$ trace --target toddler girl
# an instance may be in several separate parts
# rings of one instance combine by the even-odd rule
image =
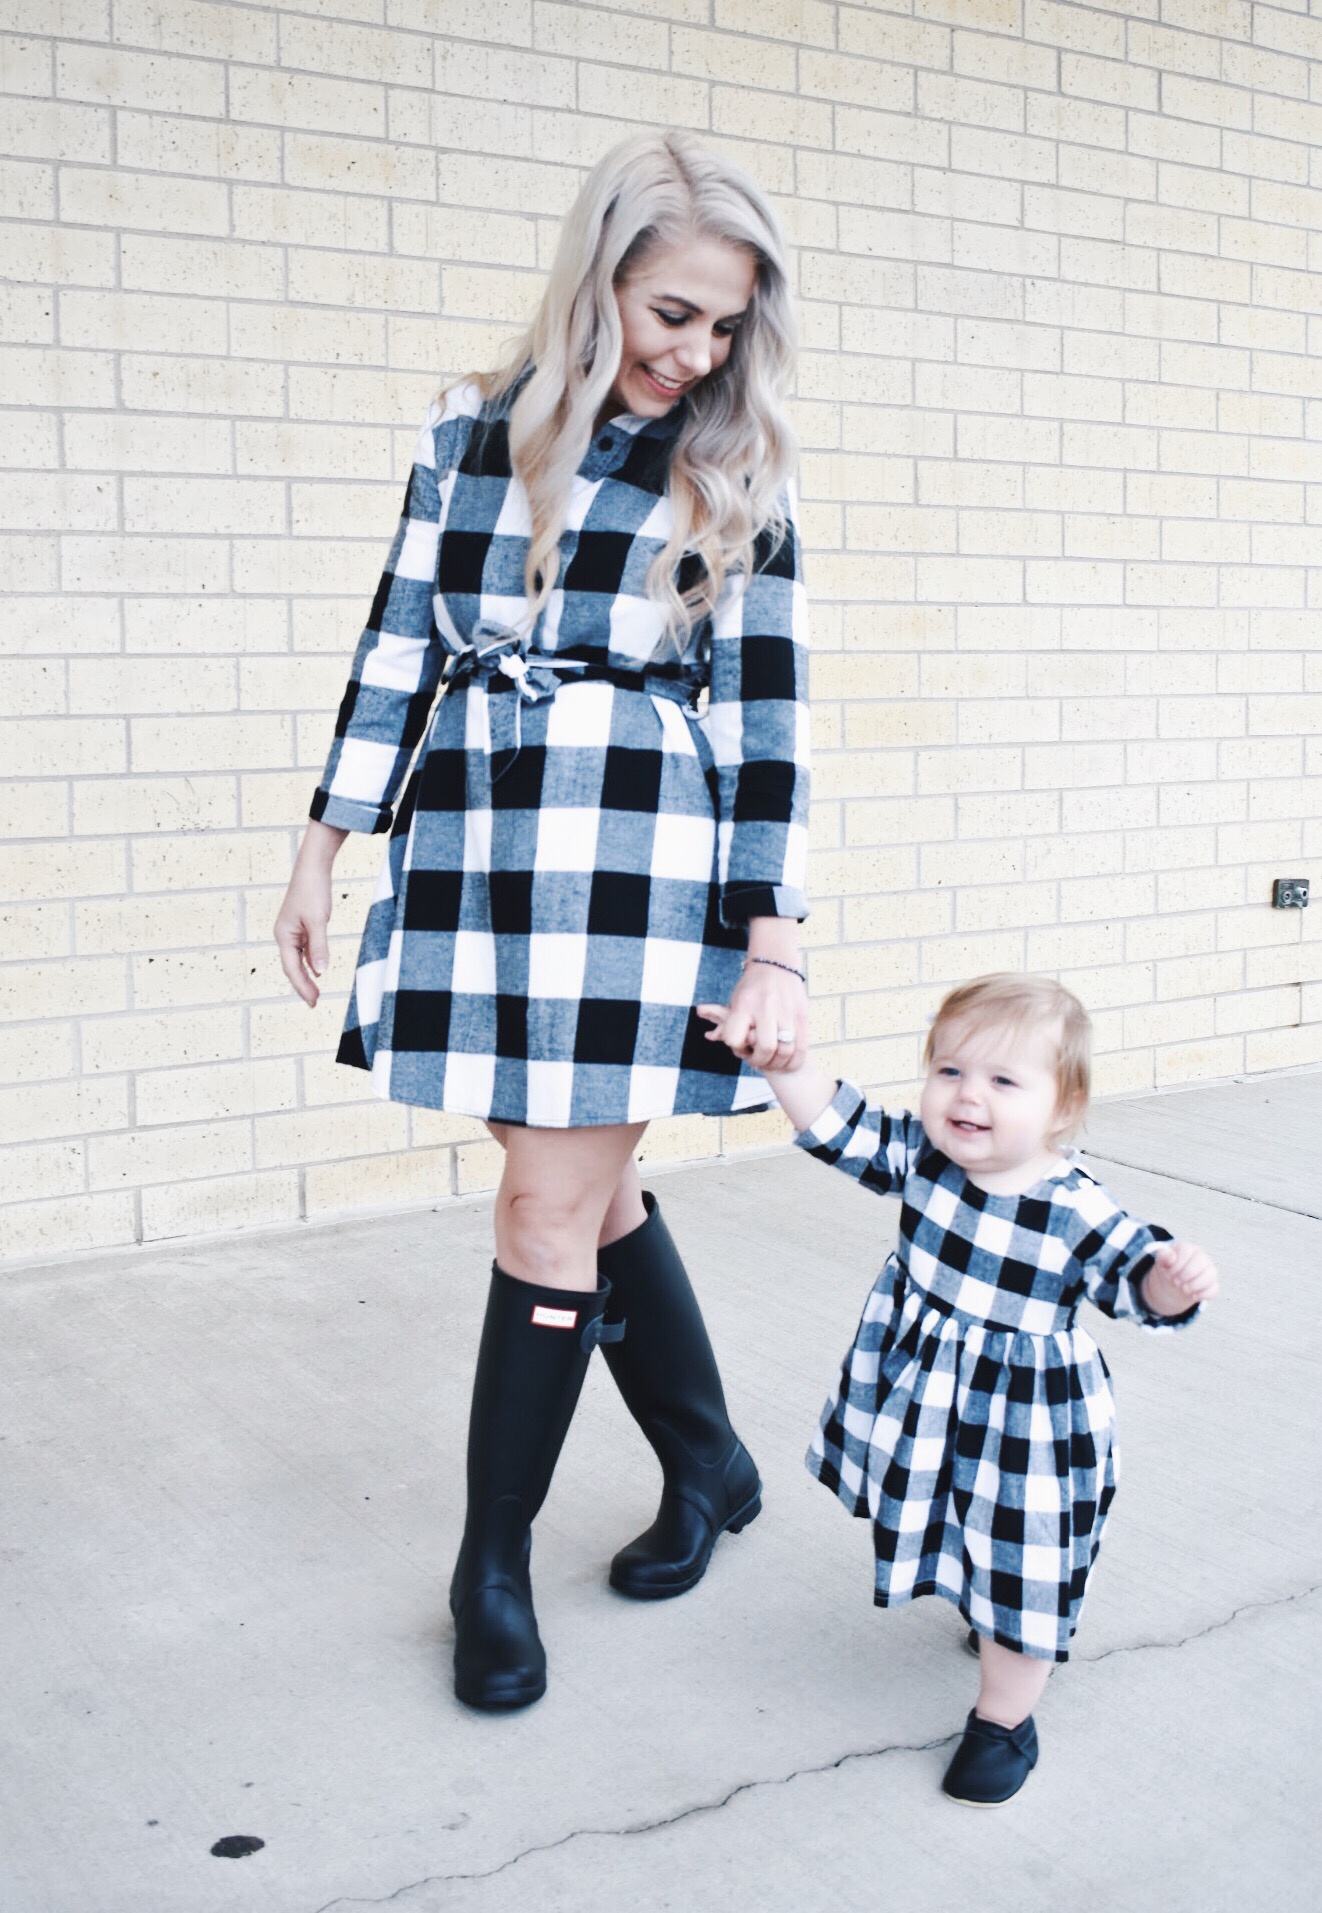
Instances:
[[[1129,1216],[1062,1145],[1087,1111],[1090,1021],[1072,993],[1048,979],[1007,974],[982,977],[946,995],[928,1036],[919,1114],[886,1114],[812,1064],[765,1075],[808,1151],[878,1193],[902,1197],[899,1243],[875,1284],[807,1458],[809,1468],[855,1514],[873,1520],[878,1606],[936,1593],[959,1606],[980,1659],[980,1691],[942,1785],[950,1797],[973,1806],[996,1806],[1016,1794],[1038,1759],[1033,1711],[1054,1662],[1065,1661],[1117,1479],[1113,1404],[1102,1354],[1076,1319],[1080,1299],[1154,1330],[1186,1325],[1219,1285],[1207,1254]],[[715,1005],[700,1012],[744,1056],[758,1048],[757,1033]]]

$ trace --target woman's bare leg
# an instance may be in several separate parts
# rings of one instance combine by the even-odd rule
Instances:
[[[647,1220],[647,1212],[643,1203],[641,1182],[635,1154],[636,1143],[628,1155],[611,1196],[598,1237],[598,1247],[603,1248],[629,1234]],[[503,1148],[507,1148],[512,1125],[491,1121],[486,1125],[491,1135]]]
[[[621,1179],[633,1168],[632,1157],[646,1127],[642,1123],[562,1130],[500,1125],[491,1128],[505,1148],[505,1166],[495,1205],[496,1258],[501,1268],[514,1277],[532,1284],[591,1293],[598,1287],[597,1248],[609,1212],[630,1213],[628,1195],[621,1196]],[[634,1172],[632,1186],[639,1221],[645,1218]]]

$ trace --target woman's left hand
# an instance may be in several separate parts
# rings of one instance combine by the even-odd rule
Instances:
[[[721,1039],[735,1052],[760,1070],[790,1071],[798,1067],[806,1054],[808,1039],[808,1001],[806,987],[795,974],[774,964],[749,960],[731,995]]]

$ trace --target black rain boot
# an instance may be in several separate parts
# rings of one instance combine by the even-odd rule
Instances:
[[[536,1624],[529,1574],[532,1523],[543,1504],[596,1342],[623,1337],[623,1323],[608,1327],[602,1320],[611,1285],[604,1281],[595,1294],[553,1289],[516,1280],[494,1264],[476,1365],[468,1436],[466,1525],[450,1589],[450,1607],[455,1619],[455,1693],[462,1703],[485,1710],[511,1710],[537,1701],[546,1689],[546,1661]]]
[[[647,1220],[634,1231],[599,1251],[598,1268],[612,1286],[611,1311],[628,1318],[629,1339],[602,1352],[627,1407],[656,1453],[664,1475],[659,1513],[650,1528],[613,1557],[609,1585],[639,1601],[670,1598],[688,1591],[702,1578],[719,1534],[740,1532],[761,1510],[758,1469],[731,1427],[717,1364],[694,1291],[653,1195],[646,1193]]]

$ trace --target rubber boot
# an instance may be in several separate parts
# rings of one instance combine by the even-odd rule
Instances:
[[[629,1339],[602,1351],[626,1405],[656,1453],[664,1473],[661,1503],[654,1523],[612,1559],[609,1580],[617,1592],[641,1601],[677,1597],[695,1586],[706,1571],[715,1542],[723,1531],[737,1533],[761,1512],[761,1484],[756,1466],[730,1424],[719,1372],[696,1296],[653,1195],[645,1193],[647,1220],[630,1234],[599,1251],[598,1268],[613,1286],[610,1313],[628,1317]]]
[[[582,1387],[592,1349],[599,1340],[622,1338],[625,1325],[602,1322],[611,1285],[604,1281],[595,1294],[553,1289],[516,1280],[494,1264],[477,1360],[468,1433],[466,1525],[450,1589],[450,1607],[455,1620],[454,1672],[456,1697],[471,1707],[492,1711],[519,1709],[539,1699],[546,1689],[546,1661],[534,1613],[529,1571],[531,1525],[543,1503]]]

